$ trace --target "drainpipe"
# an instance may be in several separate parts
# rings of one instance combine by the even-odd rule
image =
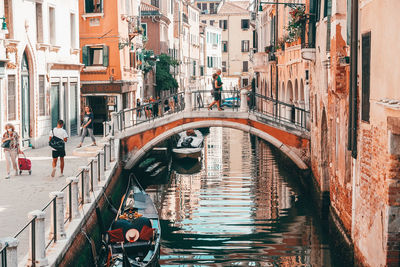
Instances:
[[[357,107],[357,88],[358,60],[358,4],[358,0],[352,0],[351,17],[351,46],[350,79],[349,102],[349,116],[348,139],[348,150],[352,150],[352,157],[355,158],[357,157],[357,120],[358,116]]]
[[[351,231],[352,239],[354,239],[354,229],[356,221],[356,202],[357,188],[356,175],[357,141],[357,119],[358,115],[357,108],[357,84],[358,62],[358,13],[359,9],[358,4],[358,0],[351,0],[351,46],[350,79],[349,102],[349,115],[348,138],[348,150],[352,151],[352,186],[352,220]]]
[[[276,71],[275,76],[275,87],[276,101],[278,101],[278,85],[279,81],[278,72],[278,58],[275,54],[276,65],[275,68]],[[276,46],[278,42],[278,28],[279,24],[278,19],[278,4],[275,4],[276,12],[275,20],[276,18],[275,25],[275,40],[274,45],[276,48]],[[279,115],[278,114],[278,103],[276,103],[275,106],[275,116]]]

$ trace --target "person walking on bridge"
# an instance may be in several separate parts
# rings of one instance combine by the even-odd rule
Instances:
[[[218,88],[218,82],[217,77],[218,79],[218,74],[216,73],[215,72],[212,76],[213,79],[212,84],[212,94],[214,98],[214,101],[208,106],[208,110],[212,109],[212,107],[216,104],[219,111],[223,110],[220,106],[221,92]]]

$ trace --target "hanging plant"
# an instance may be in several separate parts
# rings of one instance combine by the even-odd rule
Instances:
[[[286,28],[288,35],[286,39],[286,42],[290,43],[296,41],[301,35],[304,26],[306,21],[305,8],[302,6],[300,6],[293,9],[293,10],[289,12],[290,16],[290,20],[288,25]]]

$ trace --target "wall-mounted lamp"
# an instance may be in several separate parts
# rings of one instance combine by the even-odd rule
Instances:
[[[262,5],[265,4],[280,4],[291,7],[292,8],[294,8],[298,6],[305,6],[305,4],[303,3],[290,3],[274,2],[266,2],[260,1],[259,6],[259,10],[260,12],[263,11]]]
[[[2,19],[3,20],[1,30],[3,31],[7,31],[7,27],[6,18],[5,17],[1,17],[0,19]]]

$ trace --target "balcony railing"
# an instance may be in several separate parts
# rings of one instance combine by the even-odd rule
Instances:
[[[301,31],[301,47],[304,48],[315,48],[316,30],[315,20],[315,16],[313,15],[309,15],[306,17],[306,21],[303,25]]]

